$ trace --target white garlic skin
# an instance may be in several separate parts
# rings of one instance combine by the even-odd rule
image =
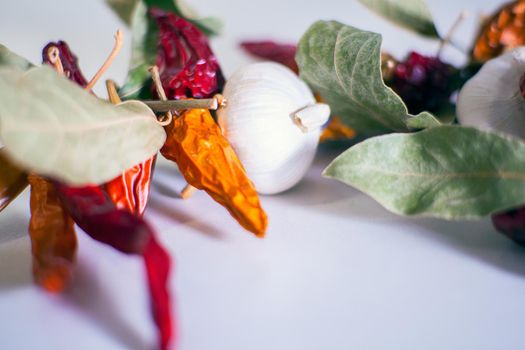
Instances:
[[[330,111],[328,105],[318,104],[308,86],[292,71],[283,65],[271,62],[263,62],[248,65],[240,69],[227,81],[223,94],[227,101],[226,107],[218,110],[218,120],[223,132],[236,152],[259,193],[264,194],[275,194],[289,189],[301,180],[312,163],[317,148],[322,124],[328,120]],[[299,117],[305,117],[302,124]]]
[[[460,124],[486,130],[498,131],[525,139],[525,99],[521,96],[520,87],[520,80],[525,72],[525,48],[520,48],[491,60],[484,64],[480,71],[464,85],[458,97],[457,108],[457,114]]]

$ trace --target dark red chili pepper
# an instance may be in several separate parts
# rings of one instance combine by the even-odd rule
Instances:
[[[58,49],[65,75],[71,80],[75,82],[80,86],[85,87],[88,83],[79,68],[78,64],[78,60],[76,56],[72,53],[67,43],[63,41],[59,41],[57,42],[51,42],[46,45],[43,50],[42,55],[43,63],[53,65],[50,61],[49,54],[49,50],[54,47]]]
[[[69,187],[63,184],[57,183],[55,185],[63,206],[79,227],[95,240],[109,245],[117,250],[127,254],[135,254],[143,256],[147,273],[152,305],[152,313],[160,334],[160,349],[167,349],[173,334],[173,328],[171,316],[171,303],[167,287],[170,268],[170,259],[168,255],[156,240],[154,232],[146,222],[141,218],[124,209],[118,209],[110,198],[101,187],[91,186],[79,188]]]
[[[209,46],[207,37],[194,25],[173,13],[164,11],[157,8],[150,9],[150,14],[156,22],[159,29],[159,38],[157,58],[157,64],[161,78],[162,84],[169,99],[192,98],[207,98],[222,90],[224,79],[217,60]]]
[[[277,62],[282,64],[290,68],[296,73],[298,73],[298,67],[295,58],[297,49],[296,45],[290,44],[284,44],[271,41],[245,41],[240,44],[241,47],[253,56]]]
[[[63,184],[55,183],[57,192],[63,207],[79,227],[95,240],[107,244],[124,253],[135,254],[143,256],[148,278],[148,282],[151,299],[151,305],[153,317],[159,331],[159,343],[161,349],[167,349],[173,335],[173,328],[171,312],[171,302],[167,287],[170,268],[170,260],[169,256],[156,240],[153,230],[140,216],[132,214],[136,212],[142,213],[146,202],[149,189],[149,182],[154,160],[149,163],[150,168],[144,169],[147,173],[141,172],[137,183],[126,182],[119,185],[129,185],[135,188],[128,192],[135,194],[138,186],[142,189],[147,187],[147,191],[140,192],[141,196],[133,203],[122,205],[108,194],[103,186],[91,186],[79,188],[69,187]],[[81,86],[86,87],[87,83],[78,66],[76,57],[71,52],[67,44],[62,42],[48,44],[44,49],[43,55],[44,63],[51,64],[48,52],[50,48],[54,47],[58,48],[62,65],[67,76]],[[126,172],[121,178],[126,178]],[[132,175],[133,180],[138,180]]]
[[[493,215],[492,220],[494,226],[498,231],[514,241],[519,244],[525,246],[525,207],[521,207],[515,209]]]

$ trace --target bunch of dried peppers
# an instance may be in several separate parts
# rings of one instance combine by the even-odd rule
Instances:
[[[156,239],[153,229],[142,217],[147,204],[156,156],[136,165],[107,183],[95,186],[75,187],[35,174],[26,174],[13,165],[0,152],[0,164],[3,170],[0,176],[0,210],[4,209],[27,185],[31,187],[29,232],[32,246],[34,281],[48,292],[61,292],[73,277],[77,244],[74,223],[95,240],[108,245],[125,254],[135,254],[143,257],[151,300],[152,315],[159,332],[159,348],[166,349],[173,343],[174,328],[170,295],[168,285],[171,263],[169,256]],[[260,237],[264,235],[267,225],[267,216],[262,208],[256,191],[238,158],[208,109],[188,109],[180,111],[173,110],[157,117],[166,130],[167,139],[160,152],[164,157],[175,162],[188,184],[187,193],[194,189],[204,190],[230,213],[244,228]],[[158,27],[157,63],[151,70],[154,89],[140,93],[162,99],[179,99],[212,98],[221,91],[224,81],[218,62],[210,48],[206,37],[196,26],[173,13],[152,7],[148,13]],[[79,68],[77,59],[64,41],[49,43],[43,50],[43,63],[51,65],[61,74],[90,91],[120,47],[120,33],[117,33],[117,43],[106,63],[90,82],[86,80]],[[121,103],[115,82],[107,81],[109,100],[115,104]]]

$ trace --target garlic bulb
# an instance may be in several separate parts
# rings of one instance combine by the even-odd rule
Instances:
[[[237,71],[227,82],[223,94],[227,101],[226,107],[218,110],[218,121],[225,135],[232,145],[259,193],[272,194],[284,191],[295,185],[305,174],[312,162],[318,143],[321,127],[329,118],[330,110],[328,105],[316,102],[312,93],[304,82],[298,78],[296,74],[286,67],[277,63],[263,62],[246,66]]]
[[[458,119],[462,125],[472,126],[477,128],[498,131],[520,137],[525,139],[525,99],[523,95],[523,83],[522,78],[525,72],[525,48],[520,48],[491,60],[484,64],[480,71],[464,85],[458,97],[457,110]]]

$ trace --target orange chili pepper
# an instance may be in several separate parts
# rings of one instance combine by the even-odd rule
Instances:
[[[484,21],[476,40],[472,53],[472,58],[479,62],[484,62],[518,46],[525,45],[525,32],[523,28],[525,25],[525,0],[518,0],[504,5],[495,12],[488,20]]]
[[[142,163],[137,165],[126,171],[120,176],[109,182],[105,185],[105,189],[111,199],[119,209],[125,209],[137,215],[142,215],[145,209],[149,195],[151,178],[156,157],[154,157]]]
[[[0,152],[0,212],[6,207],[28,186],[27,175],[21,170],[14,165]]]
[[[354,130],[346,125],[342,123],[339,117],[333,116],[330,120],[328,124],[323,130],[320,137],[320,142],[349,139],[353,138],[356,134]]]
[[[76,254],[77,242],[74,229],[74,223],[71,217],[64,211],[54,185],[41,177],[29,174],[28,179],[31,186],[30,206],[31,210],[31,216],[29,230],[32,248],[33,262],[33,273],[35,282],[49,292],[61,292],[71,279]]]
[[[263,237],[267,226],[267,216],[262,208],[255,188],[247,176],[245,170],[227,139],[223,136],[219,127],[213,119],[209,111],[205,109],[192,109],[185,112],[166,127],[167,139],[165,144],[161,150],[162,155],[178,164],[179,169],[188,183],[196,188],[204,190],[216,201],[227,209],[230,213],[243,227],[259,236]]]
[[[152,173],[155,165],[156,155],[148,160],[131,168],[104,185],[105,189],[111,199],[115,204],[118,209],[125,209],[141,217],[146,207],[149,195]],[[116,86],[114,82],[109,79],[106,84],[110,101],[114,104],[119,104],[121,100],[117,92]]]

